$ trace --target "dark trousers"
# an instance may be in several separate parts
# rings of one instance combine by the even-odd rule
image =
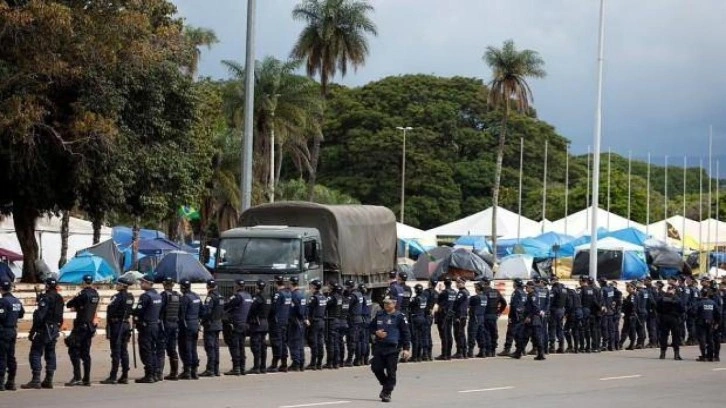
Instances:
[[[506,333],[505,338],[504,348],[508,350],[512,347],[516,339],[516,324],[517,326],[516,318],[510,315],[508,321]]]
[[[550,330],[549,332],[550,325],[549,323],[551,319],[551,313],[547,310],[545,316],[542,320],[541,332],[542,340],[545,348],[543,349],[545,353],[548,353],[547,345],[549,344],[550,338]]]
[[[184,366],[184,369],[197,368],[199,365],[199,361],[197,349],[198,335],[198,330],[191,330],[180,328],[178,342],[179,350],[179,354]]]
[[[550,323],[551,321],[549,343],[553,348],[556,338],[561,348],[564,342],[564,331],[563,326],[564,322],[565,310],[564,308],[556,308],[552,310],[551,314]]]
[[[288,337],[288,330],[287,323],[282,324],[280,323],[273,323],[270,327],[269,338],[272,351],[273,360],[284,360],[288,358],[288,351],[287,347]]]
[[[465,355],[467,352],[466,330],[467,318],[465,317],[460,317],[454,321],[453,325],[455,341],[456,342],[457,354]]]
[[[244,331],[233,330],[229,333],[228,342],[227,343],[232,361],[233,367],[240,367],[241,370],[244,370],[246,362],[245,341],[245,336],[246,336]]]
[[[589,320],[590,325],[591,339],[592,343],[591,346],[592,350],[599,351],[602,345],[602,326],[601,328],[602,320],[602,316],[591,313]]]
[[[696,341],[698,337],[697,333],[696,324],[696,318],[690,312],[686,320],[686,327],[688,335],[688,340],[692,341]]]
[[[453,318],[449,317],[442,317],[437,322],[437,326],[441,344],[441,355],[450,359],[453,345]]]
[[[419,359],[423,357],[425,352],[424,347],[424,340],[426,325],[426,320],[425,316],[421,315],[414,315],[411,322],[412,324],[411,336],[412,350],[412,358],[415,360]]]
[[[296,319],[290,319],[288,326],[288,337],[289,353],[293,364],[304,368],[304,346],[305,330],[303,322]]]
[[[310,343],[311,363],[314,366],[322,366],[323,362],[325,343],[325,321],[321,319],[322,320],[313,320],[308,330],[310,331],[309,338]]]
[[[265,344],[265,338],[268,332],[254,332],[251,334],[250,343],[251,349],[253,356],[253,368],[255,369],[266,370],[267,348]]]
[[[581,313],[574,312],[567,317],[564,327],[564,333],[567,340],[567,348],[575,351],[579,351],[583,347],[582,332],[582,322]]]
[[[486,342],[484,315],[480,316],[473,316],[469,318],[467,329],[467,335],[468,341],[467,345],[469,353],[473,353],[476,344],[479,348],[482,353],[487,351]]]
[[[423,336],[422,346],[425,352],[427,357],[432,357],[433,352],[432,348],[433,348],[432,332],[433,320],[433,316],[429,315],[430,316],[426,316],[424,332],[424,338]]]
[[[339,355],[338,359],[336,360],[337,364],[342,365],[344,361],[346,353],[346,342],[348,338],[349,328],[348,324],[346,319],[339,319],[337,326],[338,335],[337,335]]]
[[[384,392],[389,394],[394,390],[396,383],[396,376],[398,360],[398,351],[396,347],[384,346],[374,344],[373,351],[373,359],[371,363],[371,369],[382,387]]]
[[[351,363],[354,359],[359,361],[360,355],[358,349],[359,332],[361,328],[359,323],[349,322],[349,327],[346,338],[346,342],[347,354],[346,363]]]
[[[15,355],[15,350],[17,334],[17,329],[3,328],[0,332],[0,376],[5,376],[7,370],[8,377],[14,379],[17,371],[17,363]]]
[[[629,339],[631,345],[635,342],[637,338],[638,320],[637,316],[633,314],[634,315],[625,315],[623,320],[623,324],[619,340],[621,344]]]
[[[483,330],[485,351],[490,353],[494,353],[498,346],[498,328],[497,324],[498,320],[498,315],[485,315],[484,320],[484,332]]]
[[[593,323],[590,309],[584,308],[582,310],[581,333],[581,337],[580,350],[588,351],[594,348],[593,336],[592,327]]]
[[[648,340],[651,345],[657,345],[659,342],[659,326],[657,318],[653,312],[648,318],[647,325],[648,336]]]
[[[120,365],[123,375],[126,375],[130,369],[128,348],[128,344],[130,339],[130,324],[127,322],[118,322],[116,323],[112,323],[108,326],[109,330],[108,338],[110,342],[111,360],[111,366],[110,377],[116,378],[118,371]]]
[[[714,356],[714,337],[713,324],[699,323],[697,326],[699,346],[701,352],[701,356],[705,358],[712,359]]]
[[[537,348],[538,352],[544,353],[545,347],[545,340],[543,334],[545,328],[542,324],[537,324],[537,325],[529,323],[524,325],[524,339],[522,340],[522,344],[526,345],[527,339],[532,339],[533,346]],[[520,350],[524,351],[524,347]]]
[[[661,350],[666,350],[668,346],[668,338],[670,334],[672,346],[674,350],[679,350],[681,342],[681,324],[680,319],[675,319],[664,317],[658,322],[659,330],[659,342]]]
[[[370,352],[370,340],[368,332],[368,324],[364,319],[364,322],[360,324],[360,327],[358,333],[358,340],[357,349],[359,356],[359,360],[362,364],[367,362],[369,358]]]
[[[159,334],[159,340],[158,342],[159,346],[157,350],[157,359],[158,357],[157,369],[158,373],[163,373],[165,365],[165,360],[168,355],[170,361],[179,361],[178,346],[178,340],[179,330],[176,324],[171,325],[169,324],[165,324]]]
[[[219,373],[219,339],[220,331],[216,330],[205,330],[203,336],[203,341],[206,357],[207,355],[207,361],[206,370],[215,373]]]
[[[150,376],[155,375],[158,371],[158,357],[157,352],[160,343],[159,336],[159,328],[158,324],[152,324],[140,327],[139,328],[138,342],[139,348],[139,353],[141,361],[144,366],[144,371],[146,376]]]
[[[614,331],[614,315],[602,315],[601,318],[601,324],[600,324],[602,340],[601,347],[606,349],[612,350],[616,348],[617,339],[613,339],[612,334]]]
[[[40,373],[42,369],[41,360],[44,356],[46,365],[46,372],[53,373],[56,369],[57,365],[56,358],[56,344],[59,333],[57,325],[51,325],[43,328],[42,327],[40,332],[36,333],[32,341],[29,356],[30,367],[33,372]]]
[[[73,373],[74,379],[81,379],[81,361],[83,364],[83,380],[90,380],[91,362],[91,357],[90,353],[91,343],[94,331],[84,325],[80,327],[74,327],[70,335],[72,339],[69,343],[68,353],[73,367]]]
[[[341,356],[341,352],[338,327],[337,319],[332,319],[327,322],[326,337],[326,364],[329,366],[337,366],[340,364]]]

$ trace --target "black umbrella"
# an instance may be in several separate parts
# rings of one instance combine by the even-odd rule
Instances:
[[[440,262],[433,274],[432,278],[439,280],[446,276],[452,268],[473,273],[473,280],[478,280],[484,277],[493,278],[493,271],[485,261],[481,257],[470,251],[463,248],[458,248]]]

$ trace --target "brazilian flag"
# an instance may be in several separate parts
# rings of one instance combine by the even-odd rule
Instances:
[[[192,207],[190,206],[181,206],[179,209],[179,215],[185,219],[189,221],[193,221],[198,220],[200,219],[200,215],[198,211]]]

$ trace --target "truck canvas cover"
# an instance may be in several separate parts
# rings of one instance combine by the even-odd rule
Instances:
[[[326,205],[304,202],[281,202],[272,204],[265,204],[248,209],[241,215],[241,227],[249,227],[263,225],[283,225],[293,227],[302,227],[315,228],[320,232],[323,248],[322,258],[326,268],[339,271],[347,275],[364,275],[389,272],[395,269],[397,243],[395,215],[388,209],[380,206],[356,205]]]

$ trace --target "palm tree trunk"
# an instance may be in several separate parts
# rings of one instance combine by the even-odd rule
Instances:
[[[60,258],[58,262],[58,269],[62,268],[67,262],[68,243],[69,235],[69,225],[70,211],[66,210],[62,212],[61,227],[60,234],[61,232],[61,243]]]
[[[139,226],[140,222],[139,217],[136,217],[132,228],[132,263],[131,270],[138,270],[138,258],[139,236]]]
[[[270,150],[269,173],[268,194],[270,203],[274,203],[275,199],[275,176],[276,172],[275,151],[275,134],[274,123],[272,123],[270,130]],[[274,115],[273,120],[274,122]]]
[[[93,237],[93,245],[99,244],[100,240],[102,224],[101,217],[92,217]]]
[[[308,182],[308,201],[314,201],[315,197],[315,190],[317,171],[319,158],[320,154],[321,142],[322,137],[315,135],[313,143],[313,148],[311,154],[311,165],[309,171],[310,172]]]
[[[505,111],[501,126],[497,151],[495,175],[493,190],[492,227],[492,249],[495,262],[497,258],[497,210],[499,203],[499,198],[501,179],[502,168],[505,145],[509,111],[509,101],[505,101]]]
[[[13,218],[14,226],[23,256],[23,268],[21,281],[25,283],[37,283],[38,279],[35,261],[38,259],[39,247],[35,235],[35,228],[38,212],[25,206],[16,203],[13,207]]]
[[[276,165],[275,180],[275,187],[279,184],[282,164],[284,151],[282,145],[283,144],[279,144],[278,143],[279,149],[278,153],[276,157],[276,162],[275,167]]]

